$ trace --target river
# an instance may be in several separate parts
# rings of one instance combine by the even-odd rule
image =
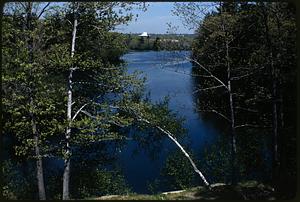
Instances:
[[[198,156],[196,157],[201,159],[204,148],[212,144],[218,135],[218,131],[208,122],[204,122],[199,114],[195,109],[195,105],[193,95],[195,88],[191,74],[192,64],[186,58],[191,53],[188,51],[148,51],[144,52],[131,52],[123,56],[123,60],[127,62],[128,73],[132,73],[135,71],[142,71],[142,75],[147,78],[145,85],[145,93],[149,93],[150,100],[154,103],[163,100],[165,96],[169,96],[170,100],[169,104],[169,108],[185,118],[184,127],[188,130],[187,135],[184,141]],[[122,151],[120,151],[119,161],[125,176],[127,182],[134,192],[139,193],[149,193],[148,187],[149,183],[161,178],[160,173],[166,158],[175,148],[172,142],[167,139],[163,142],[162,148],[158,153],[156,158],[152,158],[145,152],[134,153],[137,143],[133,141],[129,141]],[[164,187],[160,187],[161,191],[167,191]]]

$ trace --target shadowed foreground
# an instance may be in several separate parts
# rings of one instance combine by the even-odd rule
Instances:
[[[141,195],[137,194],[121,195],[111,195],[99,197],[91,198],[88,199],[95,200],[179,200],[177,199],[186,200],[197,200],[202,199],[206,200],[225,199],[239,199],[250,200],[254,199],[265,200],[272,200],[276,199],[275,194],[273,190],[270,186],[259,183],[255,181],[247,181],[249,182],[240,183],[236,186],[232,186],[221,183],[213,184],[212,186],[212,190],[209,190],[203,187],[195,187],[190,189],[166,192],[160,194],[152,195]]]

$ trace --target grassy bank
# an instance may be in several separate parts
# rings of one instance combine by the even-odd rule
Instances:
[[[201,186],[188,189],[161,193],[159,194],[148,195],[142,194],[137,194],[133,193],[126,195],[111,195],[98,197],[88,198],[90,200],[197,200],[202,199],[206,200],[227,199],[239,199],[250,200],[254,199],[263,200],[272,200],[276,199],[273,189],[269,186],[255,181],[248,181],[246,182],[240,183],[236,186],[232,186],[220,183],[214,184],[212,186],[212,190],[209,190]]]

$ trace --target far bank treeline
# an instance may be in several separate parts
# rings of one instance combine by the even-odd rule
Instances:
[[[137,50],[135,51],[152,50],[156,51],[167,50],[171,51],[174,50],[191,50],[191,46],[194,38],[197,35],[191,34],[150,34],[146,37],[142,37],[137,34],[123,34],[125,39],[126,47],[127,45],[128,50]]]
[[[192,46],[193,40],[196,36],[195,34],[150,34],[147,36],[138,36],[141,34],[131,34],[133,33],[128,34],[124,33],[112,32],[112,37],[113,35],[112,41],[118,41],[119,43],[123,43],[120,49],[110,51],[106,54],[113,56],[117,53],[122,53],[119,51],[151,51],[149,50],[156,51],[160,51],[165,50],[169,51],[176,50],[191,50]]]

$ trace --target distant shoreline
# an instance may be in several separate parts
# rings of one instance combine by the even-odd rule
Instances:
[[[195,37],[195,34],[186,34],[188,35],[180,34],[148,34],[145,32],[145,36],[141,36],[140,34],[122,34],[125,39],[126,46],[127,46],[129,50],[141,51],[154,50],[152,51],[167,50],[191,50],[191,47]]]

